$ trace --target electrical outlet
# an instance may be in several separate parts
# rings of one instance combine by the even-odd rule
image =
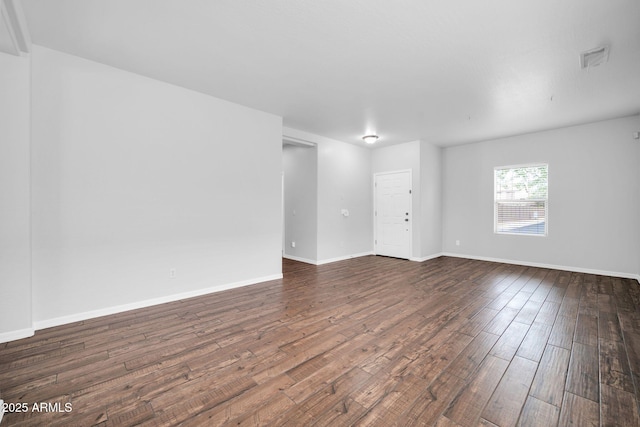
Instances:
[[[170,268],[169,272],[169,276],[171,279],[176,278],[176,269],[174,268]]]
[[[456,240],[455,244],[456,242],[456,246],[460,246],[460,240]]]
[[[296,247],[296,242],[294,241],[291,242],[291,247],[294,248]]]

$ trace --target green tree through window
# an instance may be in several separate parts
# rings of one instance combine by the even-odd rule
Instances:
[[[494,232],[502,234],[547,235],[548,183],[548,165],[532,165],[530,166],[500,167],[494,169],[494,203],[495,215]]]

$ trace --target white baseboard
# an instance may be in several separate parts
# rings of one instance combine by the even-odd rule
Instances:
[[[371,252],[366,252],[354,254],[349,255],[345,256],[322,260],[317,261],[316,265],[322,265],[340,261],[348,260],[349,259],[361,257],[365,256],[374,255],[374,251],[369,251]]]
[[[640,275],[629,273],[617,272],[569,266],[532,262],[505,259],[470,255],[465,254],[447,253],[446,252],[441,254],[443,256],[470,259],[493,262],[542,268],[567,271],[590,274],[609,276],[615,277],[635,279],[640,282]]]
[[[3,343],[17,340],[33,336],[35,332],[35,328],[28,328],[24,329],[13,331],[2,333],[0,333],[0,343]]]
[[[185,299],[236,288],[283,278],[282,274],[268,276],[201,289],[193,291],[116,306],[50,319],[35,322],[32,328],[0,333],[0,343],[8,342],[33,336],[36,330],[62,325],[132,310]],[[449,253],[444,252],[420,258],[414,257],[410,261],[422,262],[442,256],[470,259],[560,270],[634,279],[640,282],[640,274],[623,273],[577,267],[512,260],[498,258]],[[317,261],[286,255],[282,255],[285,258],[316,265],[321,265],[374,254],[372,251]]]
[[[306,263],[314,265],[322,265],[331,263],[370,255],[374,255],[374,252],[365,252],[363,253],[353,254],[345,256],[328,259],[322,260],[313,260],[294,256],[285,254],[284,253],[283,258]]]
[[[4,413],[4,402],[1,398],[0,400],[0,423],[1,423]]]
[[[156,298],[123,305],[116,306],[50,319],[34,322],[34,326],[35,330],[39,330],[90,319],[123,312],[147,307],[186,299],[222,291],[284,278],[282,274],[273,275],[257,278],[200,289],[193,291]]]
[[[443,256],[470,259],[509,264],[568,271],[575,272],[608,276],[635,279],[640,283],[640,274],[625,273],[569,266],[522,261],[462,254],[442,252],[422,257],[412,257],[408,260],[416,262],[423,262]],[[374,251],[358,254],[318,261],[287,255],[283,255],[284,258],[290,259],[314,265],[321,265],[369,255],[375,255]]]
[[[283,254],[283,258],[288,259],[295,261],[306,263],[308,264],[317,265],[317,261],[305,258],[295,256],[291,255]]]
[[[439,253],[435,254],[429,255],[425,257],[412,257],[408,260],[412,261],[417,262],[422,262],[433,259],[443,256],[443,254],[442,253]]]

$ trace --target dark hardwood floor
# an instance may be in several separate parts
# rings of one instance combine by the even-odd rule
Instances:
[[[421,263],[371,256],[316,267],[284,260],[284,279],[40,331],[33,337],[0,345],[0,395],[8,404],[28,404],[27,412],[5,414],[2,426],[42,425],[53,426],[203,425],[376,426],[438,425],[443,426],[637,426],[640,379],[640,285],[634,280],[444,257]],[[34,411],[33,404],[48,403],[41,412]]]

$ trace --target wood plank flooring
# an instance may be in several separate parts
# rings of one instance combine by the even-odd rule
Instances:
[[[95,426],[219,426],[224,425],[355,426],[639,426],[640,366],[640,285],[634,280],[444,257],[420,263],[370,256],[319,266],[283,260],[284,279],[39,331],[33,337],[0,345],[0,396],[9,404],[27,404],[27,412],[6,413],[2,426]]]

